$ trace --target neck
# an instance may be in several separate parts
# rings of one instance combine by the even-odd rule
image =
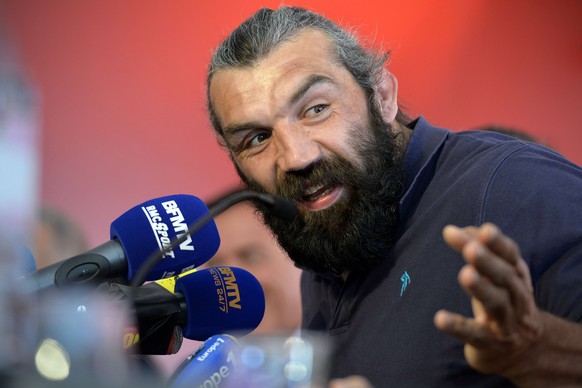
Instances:
[[[398,145],[401,150],[405,150],[407,147],[411,137],[413,130],[396,120],[391,123],[392,131],[396,136],[396,140]]]

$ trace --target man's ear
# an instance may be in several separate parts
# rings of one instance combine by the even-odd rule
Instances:
[[[386,123],[392,123],[395,119],[398,111],[397,96],[397,92],[398,86],[397,81],[393,74],[384,68],[383,68],[381,72],[377,75],[374,89],[375,91],[374,100],[378,107],[383,118]]]

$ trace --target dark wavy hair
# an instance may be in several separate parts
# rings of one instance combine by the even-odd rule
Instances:
[[[371,105],[373,98],[373,87],[385,64],[391,52],[382,53],[376,50],[366,48],[359,43],[355,33],[350,32],[325,17],[303,8],[285,6],[274,10],[263,7],[232,32],[216,49],[209,64],[207,80],[207,106],[211,123],[218,135],[223,136],[223,131],[215,113],[210,97],[210,84],[215,73],[223,69],[232,68],[240,68],[252,66],[266,57],[281,44],[288,41],[307,29],[317,29],[327,34],[335,46],[335,59],[349,71],[365,92]],[[396,120],[406,124],[412,120],[399,108]]]

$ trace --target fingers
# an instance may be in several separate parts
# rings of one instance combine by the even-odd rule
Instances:
[[[452,225],[446,225],[443,230],[443,237],[447,244],[457,251],[460,252],[465,244],[472,238],[476,237],[477,228],[470,226],[471,227],[460,228],[456,226]]]
[[[462,228],[451,225],[446,226],[443,230],[443,239],[455,250],[463,253],[463,256],[468,263],[475,265],[480,272],[485,270],[485,266],[493,262],[492,273],[484,273],[484,276],[489,276],[498,284],[508,284],[503,280],[508,278],[504,274],[512,275],[515,270],[519,276],[527,286],[529,292],[533,291],[531,280],[531,276],[527,265],[521,256],[519,248],[513,240],[502,234],[500,230],[494,224],[487,223],[478,228],[470,226]],[[497,261],[504,261],[514,268],[509,273],[510,268],[502,265]],[[481,265],[475,261],[482,257]],[[493,273],[497,274],[493,277]]]
[[[478,301],[487,319],[492,320],[500,334],[506,334],[514,321],[524,319],[532,308],[533,301],[532,294],[533,289],[529,269],[522,257],[516,243],[505,235],[493,224],[485,224],[480,227],[468,227],[460,228],[450,225],[443,229],[443,236],[446,242],[454,249],[460,252],[468,265],[462,268],[458,277],[459,283],[471,297]]]
[[[439,310],[434,317],[434,323],[437,328],[443,332],[455,337],[464,342],[472,345],[477,348],[481,348],[489,345],[492,340],[491,332],[482,325],[475,324],[475,320],[444,310]]]
[[[504,234],[493,224],[485,224],[479,227],[458,227],[450,225],[443,229],[443,238],[450,247],[459,252],[467,264],[459,271],[458,278],[459,283],[470,296],[473,313],[473,319],[443,310],[438,311],[434,317],[434,324],[439,330],[457,338],[465,343],[465,356],[470,365],[485,373],[496,373],[507,368],[507,362],[512,354],[522,354],[542,331],[540,315],[535,302],[529,269],[516,243]]]
[[[487,317],[498,323],[497,328],[500,332],[505,332],[504,327],[514,312],[520,312],[521,307],[521,303],[515,303],[508,288],[498,286],[485,277],[480,275],[474,267],[467,265],[459,272],[459,283],[472,298],[479,303],[478,310],[487,312]],[[476,317],[481,317],[477,313]]]
[[[459,273],[459,283],[471,296],[479,300],[489,315],[503,326],[509,317],[520,316],[524,315],[531,306],[531,282],[529,278],[529,271],[526,265],[521,269],[505,260],[484,246],[477,240],[471,240],[462,249],[463,256],[469,265],[465,266]]]
[[[490,250],[479,241],[475,239],[467,242],[461,251],[463,256],[468,264],[472,265],[479,273],[480,275],[488,278],[496,284],[506,286],[510,284],[516,272],[516,268],[505,260],[500,260],[499,256]]]
[[[461,228],[453,225],[447,225],[443,230],[443,237],[447,243],[454,249],[460,252],[469,241],[476,240],[480,242],[494,253],[503,258],[511,264],[516,266],[521,256],[521,254],[517,245],[513,240],[502,234],[500,230],[494,224],[486,223],[479,227],[470,226]]]
[[[503,258],[511,264],[515,266],[522,257],[517,244],[513,240],[502,234],[500,230],[494,224],[486,223],[479,228],[477,233],[478,239],[494,253]]]

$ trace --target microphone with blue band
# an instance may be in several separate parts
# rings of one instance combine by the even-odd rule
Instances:
[[[262,287],[256,278],[249,272],[243,269],[234,267],[219,266],[198,270],[184,276],[177,277],[174,293],[170,291],[156,282],[150,282],[142,286],[134,287],[112,283],[101,285],[99,289],[108,293],[110,297],[120,300],[128,299],[132,301],[137,327],[128,329],[124,335],[124,347],[139,354],[172,354],[178,351],[181,345],[182,336],[189,339],[202,341],[218,333],[241,335],[246,335],[256,328],[263,318],[265,307],[265,299]]]
[[[217,333],[235,333],[239,335],[246,335],[256,328],[262,320],[265,308],[265,299],[262,287],[256,278],[249,272],[241,268],[220,266],[198,271],[190,275],[178,278],[175,287],[175,292],[183,295],[187,308],[182,311],[182,319],[187,324],[183,326],[184,337],[195,340],[203,340]]]
[[[145,280],[153,280],[173,276],[197,267],[209,260],[218,250],[220,240],[216,226],[212,218],[208,220],[194,233],[188,232],[188,226],[207,215],[209,211],[206,205],[198,198],[191,195],[180,194],[161,197],[147,201],[129,210],[112,222],[110,230],[111,240],[87,252],[25,275],[22,282],[27,291],[39,291],[56,288],[65,288],[80,285],[96,285],[105,281],[119,278],[131,282],[148,257],[162,251],[162,256],[148,272],[141,275]],[[181,243],[169,249],[170,242],[181,238]]]
[[[188,233],[189,226],[209,213],[209,209],[202,200],[192,195],[180,194],[163,197],[148,201],[129,210],[111,224],[110,234],[112,239],[118,239],[126,252],[136,259],[128,261],[129,265],[125,279],[131,280],[144,263],[146,257],[155,252],[164,252],[162,258],[152,270],[148,271],[145,280],[153,280],[173,276],[199,266],[212,258],[217,251],[220,243],[219,233],[212,218],[202,227],[194,233]],[[183,238],[182,242],[177,246],[167,250],[172,240]]]
[[[185,359],[170,377],[166,386],[173,388],[206,387],[218,387],[225,386],[229,380],[233,378],[237,362],[235,355],[234,349],[237,345],[237,340],[233,336],[221,334],[210,336],[195,352],[194,352]]]

